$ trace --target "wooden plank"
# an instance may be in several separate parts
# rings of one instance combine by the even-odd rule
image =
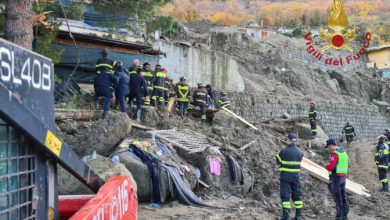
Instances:
[[[173,97],[171,99],[170,97],[167,105],[167,109],[168,113],[171,113],[173,109],[176,99]]]
[[[207,148],[200,148],[193,150],[189,151],[189,154],[193,154],[202,152]]]
[[[66,119],[80,120],[87,121],[96,120],[100,119],[103,112],[98,110],[87,110],[67,109],[56,109],[55,112],[55,120],[57,121],[68,120]]]
[[[210,188],[210,186],[204,182],[202,180],[198,179],[198,182],[202,185],[207,188]]]
[[[131,128],[132,127],[144,130],[154,130],[154,128],[149,127],[134,123],[135,124],[131,124]]]
[[[245,124],[252,128],[256,130],[257,130],[259,129],[241,117],[237,115],[228,109],[224,107],[222,107],[222,109],[231,115],[238,119]]]
[[[249,147],[257,142],[257,139],[254,140],[249,143],[245,145],[238,149],[241,151],[242,151]]]
[[[327,170],[310,160],[306,158],[303,158],[301,165],[301,167],[309,171],[310,175],[326,183],[330,182],[329,181],[329,175]],[[370,197],[370,196],[369,192],[368,194],[366,188],[362,185],[347,179],[346,186],[346,191],[350,193],[361,195],[365,196]]]

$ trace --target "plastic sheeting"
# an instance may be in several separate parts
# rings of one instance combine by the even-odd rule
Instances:
[[[78,68],[73,76],[73,79],[80,83],[93,83],[96,75],[95,69],[96,61],[101,55],[101,50],[97,49],[82,47],[78,47],[80,56],[80,64]],[[72,45],[68,45],[64,44],[54,43],[53,46],[53,50],[63,48],[64,50],[61,56],[61,60],[59,64],[55,65],[55,72],[60,78],[64,80],[68,78],[72,72],[77,62],[77,53],[76,48]],[[149,55],[141,54],[130,54],[118,52],[110,51],[109,57],[114,60],[123,62],[124,67],[129,68],[131,65],[134,59],[140,59],[142,63],[147,61],[151,63],[151,67],[154,67],[158,62],[158,56]]]

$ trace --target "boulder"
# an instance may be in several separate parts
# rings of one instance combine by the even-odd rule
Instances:
[[[88,159],[87,163],[91,170],[95,172],[100,178],[106,181],[115,176],[126,176],[130,178],[133,186],[137,190],[137,184],[129,170],[121,163],[117,164],[113,164],[110,158],[102,157],[104,156],[97,155],[97,158],[94,160]],[[66,170],[59,166],[58,169],[58,193],[61,195],[71,195],[90,194],[94,194],[90,189],[83,184],[73,176],[66,171]]]
[[[128,134],[131,128],[131,122],[127,114],[119,112],[114,112],[110,113],[109,120],[100,120],[93,123],[82,131],[74,135],[63,135],[64,141],[80,156],[91,155],[94,150],[100,155],[109,156],[116,147],[119,142]]]
[[[312,133],[311,129],[310,124],[302,123],[296,123],[294,126],[294,130],[298,133],[299,137],[306,140],[311,138],[312,137]],[[327,139],[328,137],[322,128],[317,124],[317,138],[320,139]]]
[[[242,172],[244,180],[244,184],[242,185],[239,183],[234,183],[232,182],[228,163],[225,157],[221,155],[217,156],[222,160],[221,167],[221,175],[219,176],[210,173],[210,168],[208,159],[208,156],[215,155],[213,152],[208,149],[206,149],[201,155],[198,159],[197,166],[201,173],[201,180],[203,181],[211,187],[218,190],[222,190],[227,191],[241,195],[244,195],[250,191],[252,187],[253,180],[251,175],[248,169],[242,166]]]
[[[120,158],[121,163],[123,163],[128,170],[133,174],[136,184],[137,182],[138,188],[137,193],[139,202],[140,201],[150,201],[151,197],[151,188],[152,190],[151,182],[151,178],[149,170],[147,166],[141,161],[131,156],[124,153],[116,155]]]

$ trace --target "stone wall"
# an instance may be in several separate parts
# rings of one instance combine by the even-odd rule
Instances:
[[[328,102],[317,102],[317,110],[319,114],[319,118],[329,136],[333,138],[340,138],[340,133],[346,122],[348,121],[355,126],[356,131],[358,138],[378,136],[383,133],[383,129],[388,126],[385,117],[378,112],[378,107],[373,105],[353,104],[342,104]],[[307,117],[309,109],[308,105],[306,101],[274,100],[265,100],[258,97],[254,97],[248,94],[241,93],[231,95],[232,106],[232,110],[244,118],[250,121],[262,121],[274,118],[280,116],[284,113],[287,113],[293,117]]]
[[[237,62],[230,56],[222,53],[211,51],[201,47],[197,47],[184,43],[174,43],[159,41],[154,44],[154,49],[158,49],[166,53],[166,57],[162,57],[159,62],[162,66],[168,68],[169,75],[175,82],[179,81],[180,76],[185,76],[191,87],[196,87],[197,83],[210,84],[215,88],[220,90],[235,91],[245,91],[245,84],[239,72]]]

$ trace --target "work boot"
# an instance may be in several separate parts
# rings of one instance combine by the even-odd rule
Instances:
[[[388,184],[389,183],[382,183],[382,188],[378,191],[381,192],[388,192],[389,191]]]
[[[143,110],[137,110],[136,115],[136,121],[141,122],[141,111]]]
[[[105,120],[109,118],[109,116],[108,111],[104,111],[103,114],[103,119]]]
[[[283,213],[282,217],[277,217],[276,220],[290,220],[290,216],[289,215],[290,213],[290,209],[283,208]]]
[[[303,219],[302,216],[302,212],[301,211],[303,210],[299,209],[296,209],[296,214],[294,220],[302,220]]]

